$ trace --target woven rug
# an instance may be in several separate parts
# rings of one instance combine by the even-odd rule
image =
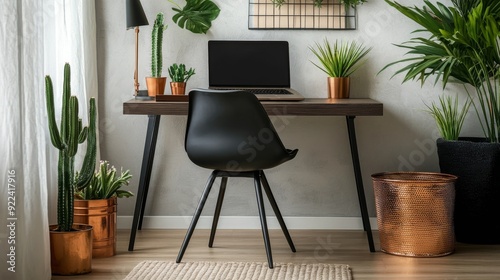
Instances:
[[[279,263],[275,264],[274,269],[269,269],[267,263],[233,262],[192,262],[182,263],[155,261],[143,261],[136,266],[127,276],[124,280],[151,280],[155,279],[170,280],[272,280],[351,280],[352,278],[350,269],[348,265],[326,264],[287,264]]]

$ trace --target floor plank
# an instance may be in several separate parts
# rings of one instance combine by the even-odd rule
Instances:
[[[474,245],[457,243],[455,253],[444,257],[430,258],[418,258],[395,256],[380,252],[370,253],[368,247],[365,233],[361,231],[299,230],[291,230],[290,233],[297,249],[296,253],[291,252],[280,230],[270,230],[271,242],[274,261],[284,263],[317,263],[350,264],[355,280],[368,279],[416,279],[437,280],[448,279],[487,280],[500,279],[500,245]],[[54,275],[53,279],[89,280],[122,279],[141,261],[148,260],[175,261],[186,230],[143,230],[138,232],[134,252],[127,251],[130,232],[126,230],[118,230],[117,255],[110,258],[94,259],[92,265],[93,272],[86,275],[66,277]],[[265,251],[260,230],[218,230],[213,248],[208,248],[209,230],[196,230],[182,261],[243,261],[266,262]],[[379,251],[378,234],[375,230],[376,247]]]

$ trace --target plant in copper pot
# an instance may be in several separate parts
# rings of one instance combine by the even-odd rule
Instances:
[[[171,83],[170,83],[172,95],[184,95],[187,81],[195,74],[195,70],[191,67],[188,71],[183,63],[178,65],[179,64],[174,63],[174,64],[170,66],[168,70],[170,78],[171,78]]]
[[[146,81],[148,90],[148,94],[150,97],[154,97],[157,95],[163,95],[165,87],[166,81],[166,77],[162,77],[163,59],[163,47],[163,33],[167,27],[164,23],[164,17],[163,13],[158,13],[153,26],[151,40],[152,44],[151,61],[151,77],[146,77]]]
[[[64,67],[64,77],[61,116],[60,126],[57,125],[54,104],[54,96],[52,80],[50,76],[45,76],[46,100],[50,136],[52,144],[59,151],[58,172],[57,221],[57,225],[50,225],[51,266],[53,274],[66,275],[82,274],[91,272],[92,227],[85,224],[75,224],[73,218],[73,208],[75,191],[80,188],[85,188],[90,182],[95,167],[96,153],[96,106],[94,97],[90,99],[90,107],[88,115],[89,125],[84,127],[79,116],[79,109],[78,98],[71,94],[71,85],[70,65],[66,63]],[[75,176],[75,158],[79,145],[87,141],[86,152],[78,180],[74,180]]]
[[[88,186],[77,192],[74,207],[74,217],[75,221],[92,225],[94,228],[92,256],[95,258],[110,257],[116,255],[116,230],[117,208],[117,198],[128,197],[134,196],[132,192],[120,188],[127,186],[132,176],[129,170],[123,171],[123,168],[118,175],[115,166],[110,166],[109,161],[101,161],[99,166]]]
[[[330,98],[349,98],[350,90],[350,75],[358,69],[362,65],[364,57],[368,54],[371,49],[366,47],[362,44],[352,41],[344,42],[336,40],[333,45],[326,39],[325,39],[323,44],[316,43],[314,47],[309,47],[309,48],[319,61],[319,64],[312,62],[318,68],[328,75],[328,89]]]

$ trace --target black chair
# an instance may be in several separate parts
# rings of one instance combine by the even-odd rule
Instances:
[[[274,128],[265,110],[254,94],[243,91],[236,91],[192,90],[189,94],[189,109],[185,143],[185,149],[191,161],[199,166],[213,170],[198,205],[176,260],[177,264],[181,261],[216,177],[222,177],[208,247],[212,247],[226,187],[228,177],[248,177],[254,179],[255,188],[262,230],[269,267],[273,269],[273,263],[262,192],[263,187],[290,247],[292,252],[296,251],[293,243],[271,190],[263,170],[272,168],[292,159],[296,156],[298,150],[290,150],[285,148]]]

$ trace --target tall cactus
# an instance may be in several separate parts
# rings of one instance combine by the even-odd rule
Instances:
[[[57,126],[55,117],[53,85],[50,76],[45,76],[46,96],[46,101],[48,116],[48,123],[52,144],[59,150],[58,171],[58,194],[57,213],[58,231],[71,231],[73,223],[73,210],[75,187],[84,188],[91,179],[94,173],[96,157],[96,106],[94,97],[90,99],[89,120],[89,127],[83,127],[82,121],[78,116],[78,100],[76,96],[71,96],[70,77],[70,65],[66,62],[64,71],[62,110],[60,128]],[[84,160],[79,176],[75,176],[74,169],[74,158],[78,150],[78,144],[87,141],[87,148]]]
[[[151,67],[152,77],[161,77],[162,71],[162,51],[163,33],[167,26],[164,23],[164,17],[163,13],[158,13],[152,30],[152,48]]]

